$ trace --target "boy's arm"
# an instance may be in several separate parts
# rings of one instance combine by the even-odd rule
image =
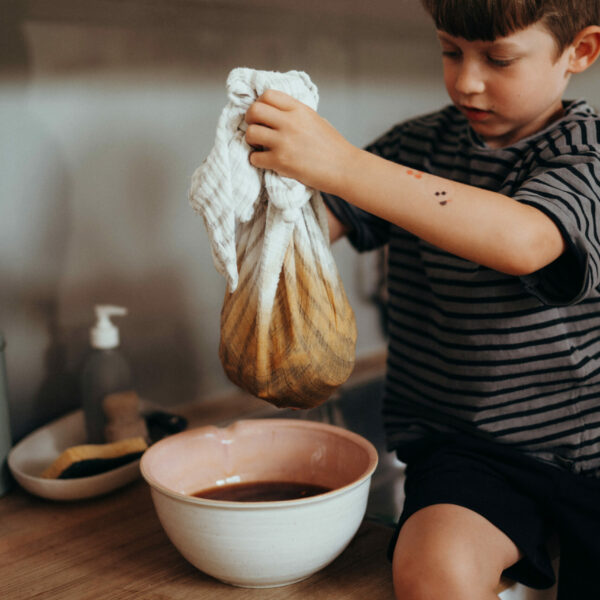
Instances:
[[[251,154],[251,162],[255,167],[271,169],[283,175],[297,179],[309,186],[339,196],[359,208],[397,225],[436,246],[463,258],[508,274],[523,275],[531,273],[551,263],[565,251],[565,242],[558,228],[550,218],[536,208],[520,203],[507,196],[410,169],[359,149],[349,143],[326,121],[308,107],[285,94],[270,90],[251,106],[246,116],[249,126],[245,137],[249,144],[263,149]]]
[[[342,238],[349,232],[349,228],[338,219],[331,210],[328,206],[325,206],[326,210],[329,228],[329,232],[330,242],[332,243]]]

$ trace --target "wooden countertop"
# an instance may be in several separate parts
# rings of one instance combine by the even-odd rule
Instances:
[[[354,599],[389,600],[394,598],[391,580],[391,566],[385,556],[392,529],[365,520],[351,544],[333,563],[307,580],[285,587],[265,589],[236,588],[222,583],[202,573],[186,561],[169,541],[160,524],[153,508],[149,488],[145,482],[139,481],[103,497],[72,503],[57,503],[37,498],[18,488],[0,499],[0,598],[8,600],[136,600],[215,600],[296,600]]]
[[[386,556],[391,528],[365,520],[348,548],[330,565],[306,580],[286,587],[263,589],[236,588],[222,583],[196,569],[183,558],[167,538],[156,516],[147,483],[140,480],[105,496],[83,501],[59,503],[32,496],[17,486],[0,500],[0,598],[8,600],[203,600],[226,599],[243,600],[313,600],[348,599],[393,600],[391,565]],[[222,423],[230,419],[271,415],[276,411],[266,403],[242,393],[177,407],[176,412],[187,417],[190,427],[211,423]],[[353,385],[382,371],[384,360],[381,355],[359,362],[347,385]]]

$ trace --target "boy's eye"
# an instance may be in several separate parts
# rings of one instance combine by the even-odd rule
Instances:
[[[495,66],[500,67],[507,67],[512,64],[513,60],[511,59],[505,59],[495,58],[491,56],[488,56],[488,61]]]

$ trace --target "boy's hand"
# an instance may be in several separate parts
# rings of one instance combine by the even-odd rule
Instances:
[[[344,139],[337,130],[310,108],[301,102],[282,92],[268,89],[247,111],[245,119],[248,124],[246,135],[246,142],[257,150],[250,154],[250,163],[257,168],[270,169],[281,175],[295,179],[310,187],[323,191],[335,193],[342,186],[353,151],[357,149]]]

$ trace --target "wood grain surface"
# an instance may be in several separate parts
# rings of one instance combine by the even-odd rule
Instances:
[[[69,503],[52,502],[32,496],[17,487],[0,500],[0,598],[7,600],[115,600],[119,599],[170,600],[242,600],[349,599],[390,600],[394,598],[391,579],[391,566],[386,557],[386,551],[391,532],[389,528],[367,521],[363,522],[355,538],[341,556],[323,570],[302,582],[281,588],[259,589],[236,588],[222,583],[204,574],[188,563],[168,540],[155,514],[147,483],[138,481],[116,492],[96,499]]]

